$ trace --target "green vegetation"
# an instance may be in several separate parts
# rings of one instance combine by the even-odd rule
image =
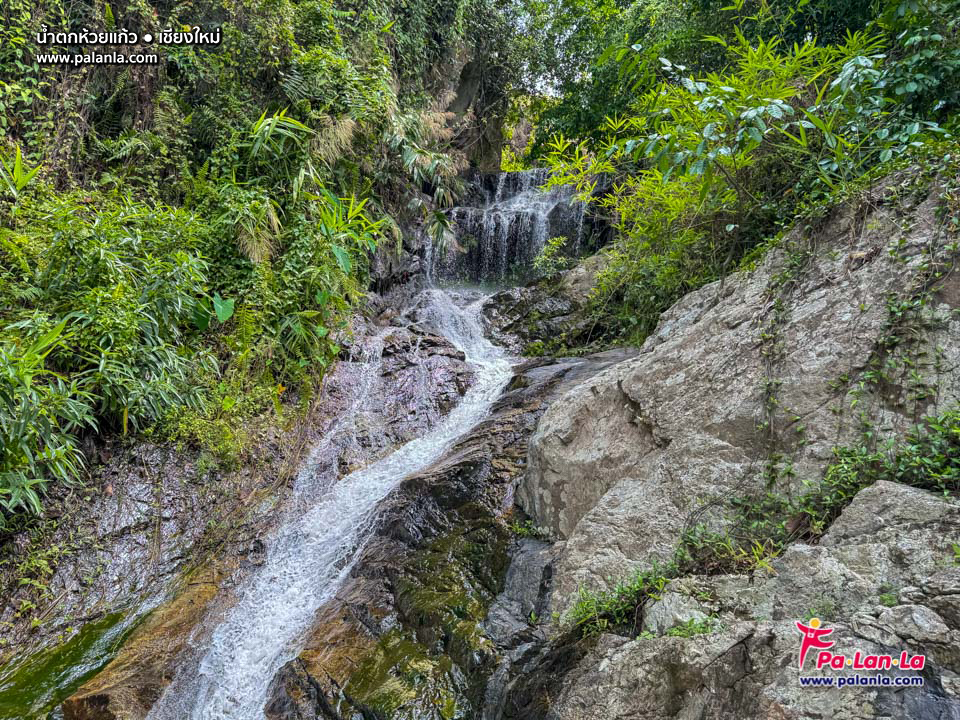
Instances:
[[[665,634],[669,637],[691,638],[698,635],[709,634],[718,629],[718,622],[713,618],[708,617],[701,619],[692,618],[689,620],[669,628]]]
[[[550,76],[561,93],[558,99],[539,95],[516,104],[517,111],[536,114],[525,160],[550,164],[553,182],[574,185],[599,214],[609,217],[617,232],[592,300],[593,341],[639,343],[653,330],[661,313],[686,293],[751,262],[804,210],[841,197],[864,176],[920,156],[928,161],[931,147],[948,159],[957,152],[952,137],[960,88],[960,40],[957,2],[808,2],[797,4],[738,1],[728,5],[708,1],[671,4],[650,1],[620,4],[599,0],[567,0],[532,25],[543,48],[542,67],[559,66]],[[566,63],[555,63],[556,52],[563,53]]]
[[[822,620],[832,621],[836,620],[837,612],[837,608],[835,602],[821,596],[821,599],[813,606],[807,609],[803,617],[803,622],[808,622],[813,618],[818,618]]]
[[[573,264],[573,259],[563,254],[568,239],[563,236],[549,239],[544,247],[534,260],[534,270],[543,275],[552,275],[568,268]]]
[[[679,569],[675,562],[663,567],[656,564],[649,570],[636,572],[630,579],[619,583],[610,591],[594,592],[584,587],[579,588],[576,602],[563,620],[569,623],[586,637],[604,632],[618,631],[633,635],[639,632],[642,619],[642,610],[645,603],[658,600],[670,579],[678,576]]]
[[[398,252],[404,227],[443,237],[450,227],[443,211],[454,202],[477,129],[501,112],[517,58],[509,51],[513,22],[492,0],[454,0],[439,6],[424,1],[302,0],[170,3],[29,1],[10,0],[0,12],[0,123],[5,135],[0,152],[0,526],[17,512],[39,513],[46,486],[83,479],[84,437],[97,433],[145,434],[205,448],[225,463],[237,462],[246,450],[248,421],[258,416],[276,422],[285,407],[305,407],[324,372],[338,356],[351,311],[370,283],[369,268],[373,252]],[[184,25],[221,28],[222,42],[217,46],[142,44],[141,51],[159,53],[157,65],[39,65],[36,54],[111,48],[41,44],[47,33],[126,30],[144,34]],[[456,126],[446,107],[466,57],[484,71],[474,93],[480,98]]]
[[[519,538],[531,538],[544,540],[549,538],[549,532],[547,529],[535,526],[532,520],[528,519],[521,523],[515,519],[510,525],[510,531]]]
[[[898,604],[898,600],[896,595],[892,593],[884,593],[878,596],[879,603],[886,607],[893,607]]]

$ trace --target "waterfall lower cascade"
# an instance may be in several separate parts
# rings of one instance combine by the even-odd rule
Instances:
[[[309,469],[297,479],[295,510],[268,541],[266,560],[240,591],[236,602],[215,629],[197,667],[183,667],[147,717],[154,720],[262,720],[270,681],[281,667],[296,656],[317,610],[334,596],[351,569],[377,521],[380,501],[407,476],[431,465],[459,437],[482,420],[511,377],[511,365],[503,352],[485,339],[479,319],[480,299],[461,309],[444,290],[427,289],[416,300],[417,321],[435,328],[461,350],[476,370],[475,381],[458,405],[430,432],[406,444],[380,460],[339,480],[318,480]],[[382,340],[364,354],[365,374],[378,372]],[[356,403],[362,404],[365,393],[360,382]]]
[[[534,260],[551,237],[567,237],[566,253],[578,256],[584,239],[585,204],[575,200],[572,188],[564,186],[541,190],[548,177],[547,169],[533,169],[524,171],[480,176],[477,181],[476,205],[457,207],[450,214],[456,228],[457,242],[452,243],[433,259],[433,276],[439,278],[477,282],[498,282],[511,277],[522,279],[529,275]]]

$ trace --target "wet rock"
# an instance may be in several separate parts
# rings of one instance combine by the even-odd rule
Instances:
[[[380,243],[373,255],[370,270],[370,277],[373,290],[378,293],[385,293],[416,280],[425,271],[424,258],[428,242],[422,227],[408,226],[401,229],[401,241],[398,245],[392,242]]]
[[[263,562],[265,547],[260,539],[275,522],[293,472],[303,465],[331,481],[343,470],[361,465],[420,434],[440,420],[470,386],[473,375],[463,356],[444,339],[407,321],[403,327],[373,328],[367,336],[360,326],[353,347],[325,379],[321,401],[284,436],[271,429],[242,466],[233,472],[201,459],[200,452],[142,445],[115,450],[95,486],[77,497],[50,542],[80,546],[60,558],[48,580],[56,604],[45,611],[46,624],[36,642],[70,631],[119,608],[142,614],[165,588],[177,588],[174,606],[190,596],[191,612],[167,613],[168,604],[150,616],[163,619],[159,630],[134,634],[116,660],[86,685],[65,706],[77,717],[142,717],[159,692],[171,679],[178,655],[186,651],[182,643],[202,620],[213,607],[227,608],[235,582]],[[197,565],[209,573],[232,578],[216,594],[201,601],[179,579]],[[16,627],[19,604],[30,588],[9,587],[3,592],[4,618],[16,621],[0,632],[13,639],[30,629]],[[113,493],[96,493],[97,485],[110,483]],[[17,578],[12,574],[5,579],[13,586]],[[28,655],[26,647],[14,663]]]
[[[273,678],[267,710],[270,718],[331,717],[401,708],[423,719],[448,712],[452,704],[480,705],[485,675],[494,667],[496,649],[483,627],[488,607],[503,587],[510,545],[506,516],[512,506],[514,485],[526,462],[526,442],[546,401],[563,387],[623,358],[625,353],[607,353],[593,361],[529,362],[519,373],[525,378],[495,404],[491,415],[432,467],[405,480],[385,502],[379,525],[335,600],[320,610],[300,657]],[[304,470],[333,481],[339,473],[421,433],[443,414],[443,396],[470,384],[470,370],[444,340],[414,323],[396,331],[392,324],[369,340],[355,344],[327,381],[324,395],[328,410],[320,439],[315,441]],[[78,716],[140,718],[180,667],[196,663],[195,653],[233,601],[233,591],[260,554],[257,538],[268,526],[247,524],[248,534],[238,543],[226,546],[225,555],[208,565],[228,579],[197,613],[170,612],[183,595],[150,616],[163,619],[162,631],[134,635],[115,661],[84,685],[64,706]],[[191,638],[191,647],[162,642],[156,637]],[[371,375],[370,354],[383,358]]]
[[[594,320],[584,312],[597,275],[606,263],[605,256],[599,254],[583,259],[572,269],[553,277],[543,279],[522,287],[514,287],[493,295],[484,306],[484,315],[490,325],[492,337],[501,344],[517,352],[542,355],[545,348],[553,350],[585,344],[596,329]]]
[[[561,362],[533,361],[517,370],[519,380],[494,405],[491,415],[424,472],[406,479],[386,501],[380,525],[336,599],[322,611],[299,658],[276,676],[270,693],[271,720],[323,716],[327,706],[340,716],[447,718],[455,707],[465,717],[482,706],[488,678],[496,672],[503,655],[522,656],[524,644],[531,652],[543,639],[531,618],[546,610],[551,551],[547,543],[531,539],[511,543],[508,525],[514,486],[525,465],[527,440],[546,404],[568,383],[593,373],[623,356],[614,354],[600,359]],[[290,710],[319,687],[325,699],[313,699],[311,710]]]
[[[504,588],[492,604],[484,623],[484,630],[499,648],[511,648],[517,644],[519,638],[524,639],[548,613],[547,605],[552,576],[553,548],[551,544],[530,538],[520,539],[511,555],[511,560],[504,583]]]
[[[109,665],[109,671],[98,674],[65,702],[62,709],[65,720],[126,720],[130,718],[143,718],[160,695],[177,668],[174,660],[187,649],[190,635],[182,629],[198,624],[211,601],[215,597],[222,578],[215,574],[194,576],[173,601],[152,613],[127,641],[118,655]]]

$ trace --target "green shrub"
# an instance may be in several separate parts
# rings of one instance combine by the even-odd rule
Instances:
[[[619,583],[610,591],[593,592],[582,586],[578,589],[577,600],[564,620],[571,623],[584,637],[610,631],[627,631],[635,633],[640,626],[642,607],[648,600],[656,601],[671,578],[676,576],[676,566],[670,565],[662,568],[655,563],[650,570],[637,572],[629,580]]]
[[[861,11],[849,19],[857,32],[837,33],[831,21],[831,44],[818,37],[801,35],[796,43],[783,42],[794,29],[813,19],[803,11],[765,5],[755,16],[745,17],[746,3],[727,8],[742,21],[731,33],[694,43],[694,49],[705,57],[718,47],[724,59],[691,68],[651,44],[622,45],[607,53],[621,67],[616,82],[632,89],[632,100],[572,139],[556,136],[539,144],[554,173],[550,183],[571,185],[615,222],[616,236],[591,309],[608,340],[639,343],[652,331],[661,313],[686,293],[735,269],[744,256],[788,225],[802,205],[843,194],[845,187],[884,163],[919,152],[924,144],[943,135],[956,103],[953,92],[960,77],[953,1],[920,8],[910,3],[895,4],[883,22],[864,25]],[[926,87],[945,92],[940,104],[920,98]],[[597,192],[601,177],[611,189]],[[672,12],[658,7],[653,14]]]
[[[567,239],[566,237],[556,237],[548,240],[546,244],[534,260],[533,266],[538,273],[549,276],[566,269],[572,265],[573,260],[563,254]]]
[[[49,481],[69,482],[75,479],[83,464],[83,458],[76,442],[76,432],[84,428],[95,429],[96,425],[88,403],[89,395],[80,389],[76,381],[69,382],[43,369],[45,358],[65,342],[65,320],[29,345],[0,344],[0,502],[3,524],[10,513],[22,510],[39,513],[41,492]]]
[[[892,593],[884,593],[880,595],[879,594],[878,599],[881,604],[886,607],[895,607],[898,603],[898,599],[896,595]]]
[[[183,343],[194,335],[193,318],[195,304],[205,291],[207,265],[198,255],[189,215],[168,208],[132,207],[107,196],[93,213],[73,195],[20,207],[25,224],[7,238],[7,248],[32,246],[43,250],[27,260],[25,256],[14,284],[30,287],[29,302],[2,312],[7,332],[28,339],[38,338],[62,322],[69,331],[45,359],[47,368],[69,378],[90,398],[98,416],[119,429],[141,428],[163,417],[168,406],[196,403],[190,376],[204,354],[184,352]]]
[[[689,620],[678,624],[668,629],[666,635],[670,637],[690,638],[698,635],[709,634],[716,630],[718,624],[715,618],[707,617],[700,619],[692,618]]]

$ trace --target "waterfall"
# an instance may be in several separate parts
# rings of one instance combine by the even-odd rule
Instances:
[[[532,169],[526,171],[479,176],[476,206],[459,206],[451,211],[451,218],[455,227],[456,241],[432,259],[434,277],[450,280],[481,282],[499,282],[509,278],[522,279],[530,277],[534,260],[550,238],[563,236],[568,238],[570,252],[578,252],[583,239],[584,203],[575,200],[572,188],[564,186],[541,190],[548,177],[547,169]]]
[[[147,717],[151,720],[262,720],[270,682],[281,667],[297,655],[317,610],[333,597],[352,568],[377,521],[379,503],[406,477],[434,463],[453,442],[484,418],[511,376],[511,365],[501,350],[485,339],[479,319],[480,299],[460,309],[445,291],[430,288],[419,295],[413,307],[421,324],[430,325],[463,351],[476,372],[475,382],[458,405],[430,432],[406,444],[380,460],[339,480],[329,476],[334,471],[309,462],[297,480],[295,508],[267,542],[266,560],[239,591],[237,601],[218,624],[198,663],[186,662]],[[383,341],[375,339],[364,353],[352,414],[362,411],[370,391],[364,380],[378,375]]]

